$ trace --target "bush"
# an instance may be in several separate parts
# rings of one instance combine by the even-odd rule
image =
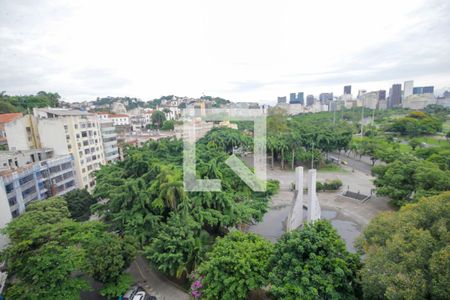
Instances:
[[[342,185],[342,181],[338,179],[333,179],[335,180],[328,181],[328,180],[323,183],[319,182],[316,183],[316,191],[335,191],[339,189]]]

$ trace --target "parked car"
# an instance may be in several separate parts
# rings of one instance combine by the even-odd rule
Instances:
[[[148,295],[144,289],[142,287],[138,286],[134,286],[126,292],[121,299],[122,300],[156,300],[158,299],[154,296]]]

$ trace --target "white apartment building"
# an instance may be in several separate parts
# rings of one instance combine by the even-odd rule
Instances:
[[[76,188],[76,178],[73,161],[73,157],[69,154],[55,157],[52,149],[35,149],[26,151],[0,151],[0,228],[2,228],[14,218],[17,217],[24,212],[30,202],[45,199],[49,197],[62,195]],[[8,239],[4,235],[0,234],[0,250],[8,243]]]
[[[115,128],[112,121],[108,120],[100,120],[100,126],[103,144],[104,156],[107,163],[113,162],[119,160],[119,152],[117,142],[117,136]]]
[[[77,187],[92,190],[95,185],[94,171],[98,170],[101,164],[105,164],[106,162],[99,120],[96,115],[81,111],[51,108],[36,108],[33,110],[34,116],[28,115],[22,118],[7,124],[5,128],[8,138],[9,149],[24,150],[40,148],[53,148],[56,155],[72,154],[74,158],[74,162],[77,178]]]
[[[112,121],[114,126],[119,126],[130,125],[130,119],[128,115],[124,114],[110,114],[108,118]]]

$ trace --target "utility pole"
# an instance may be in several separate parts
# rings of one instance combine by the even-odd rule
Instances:
[[[375,108],[373,110],[372,115],[371,126],[373,129],[374,124],[374,120],[376,108],[376,105]]]
[[[336,106],[333,110],[333,123],[335,126],[336,118]]]
[[[364,119],[364,99],[362,102],[362,109],[361,124],[361,136],[363,139],[364,133],[363,135],[364,127],[363,121]]]

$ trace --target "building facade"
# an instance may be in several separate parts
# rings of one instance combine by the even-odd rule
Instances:
[[[388,108],[400,107],[401,105],[402,93],[401,84],[393,84],[390,90],[388,105]]]
[[[96,115],[81,111],[77,111],[64,109],[56,109],[34,108],[34,115],[27,115],[22,118],[8,124],[5,128],[8,136],[15,138],[7,140],[11,144],[9,149],[24,150],[46,148],[54,149],[55,155],[61,155],[72,154],[74,162],[77,178],[77,187],[92,190],[95,185],[94,171],[98,170],[101,164],[105,164],[106,162],[99,121]]]
[[[350,95],[351,93],[351,85],[348,85],[344,86],[344,95]]]
[[[110,163],[119,160],[119,154],[117,142],[117,136],[115,128],[112,121],[104,120],[100,122],[100,129],[102,138],[104,154],[105,159],[107,163]]]
[[[403,97],[405,98],[412,95],[413,94],[414,82],[411,80],[404,82],[404,88]]]
[[[0,227],[4,226],[13,218],[17,217],[25,211],[27,205],[33,201],[45,199],[49,197],[62,195],[76,188],[76,176],[74,168],[74,160],[72,155],[54,156],[52,149],[39,149],[28,151],[4,151],[0,152],[0,161],[2,165],[0,172]]]

